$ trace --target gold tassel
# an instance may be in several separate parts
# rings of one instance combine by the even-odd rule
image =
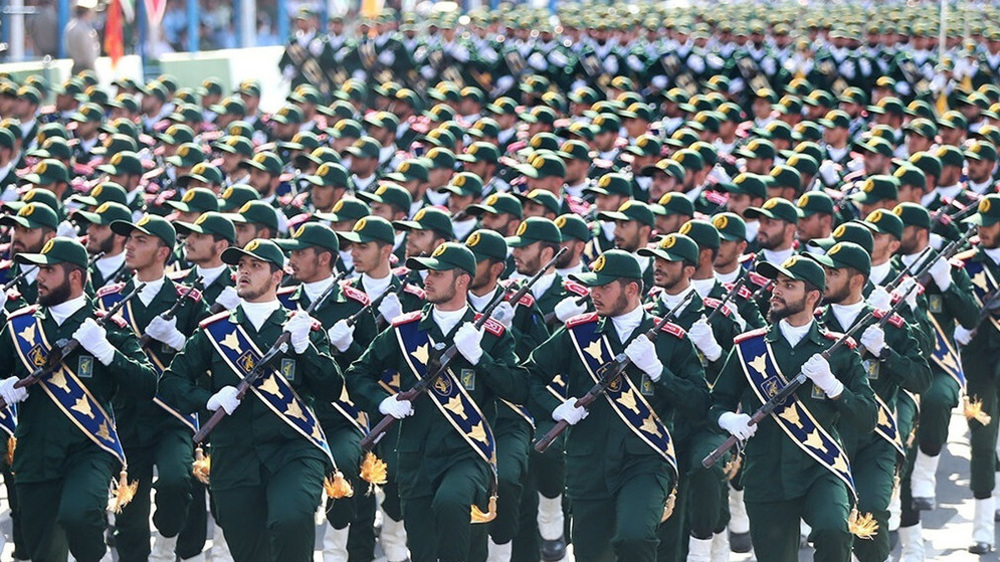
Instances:
[[[7,448],[6,455],[5,459],[8,467],[12,467],[17,441],[16,437],[10,436],[7,443]]]
[[[738,453],[734,453],[730,459],[723,468],[723,470],[727,480],[731,480],[736,477],[740,469],[742,461],[742,456]]]
[[[848,524],[850,533],[859,538],[867,540],[872,540],[877,533],[879,527],[871,513],[859,514],[858,509],[853,508],[848,519]]]
[[[471,524],[489,523],[495,519],[497,512],[496,508],[497,500],[497,495],[494,494],[490,496],[488,504],[488,510],[485,514],[480,510],[478,506],[474,504],[471,507]]]
[[[128,479],[127,469],[123,468],[119,475],[119,480],[112,480],[110,488],[110,497],[108,503],[107,510],[113,513],[121,513],[122,509],[132,501],[137,491],[138,485],[138,481],[129,482]]]
[[[211,460],[210,456],[205,456],[201,446],[199,445],[195,451],[194,461],[192,467],[192,471],[195,478],[205,485],[209,484],[210,480]]]
[[[331,476],[327,476],[324,482],[324,489],[328,497],[334,499],[349,498],[353,496],[354,490],[341,471],[337,470]]]
[[[964,415],[969,420],[975,420],[984,426],[988,425],[991,421],[991,416],[984,412],[982,408],[982,400],[975,399],[966,396],[964,400]]]
[[[661,518],[661,523],[667,521],[673,514],[675,508],[677,493],[677,485],[675,484],[667,498],[665,502],[663,514]]]
[[[374,491],[375,487],[383,485],[387,483],[387,466],[385,462],[381,460],[372,452],[368,452],[363,460],[360,469],[360,478],[369,484],[368,490],[366,495],[370,495]]]

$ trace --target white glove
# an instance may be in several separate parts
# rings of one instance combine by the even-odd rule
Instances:
[[[336,349],[342,353],[346,351],[350,346],[353,340],[355,326],[348,324],[347,319],[341,319],[334,324],[328,331],[328,335],[330,342]]]
[[[398,296],[394,292],[386,295],[379,304],[378,311],[380,313],[387,323],[391,324],[394,319],[402,314],[402,306]]]
[[[861,336],[860,340],[863,346],[876,357],[879,356],[885,347],[885,337],[884,330],[875,323],[865,329]]]
[[[694,344],[709,361],[714,362],[720,358],[723,350],[716,340],[711,327],[707,322],[706,318],[703,314],[700,319],[694,323],[688,331],[688,335]]]
[[[892,305],[892,297],[884,287],[880,286],[876,286],[867,300],[867,302],[871,307],[881,311],[889,310]]]
[[[916,279],[912,277],[906,277],[900,284],[894,292],[897,294],[905,294],[906,304],[910,307],[911,311],[916,311],[917,307],[918,291],[917,289],[911,290],[909,288],[917,283]]]
[[[295,67],[291,66],[286,66],[282,71],[282,75],[284,79],[289,80],[293,79],[295,77],[296,71]]]
[[[950,286],[952,282],[951,273],[951,266],[947,259],[940,258],[932,265],[929,272],[935,283],[942,292],[946,291]]]
[[[719,416],[718,423],[719,427],[731,434],[741,441],[745,441],[754,435],[757,429],[757,424],[750,424],[751,419],[749,415],[741,413],[730,412],[726,412]]]
[[[482,330],[477,330],[472,323],[467,322],[459,328],[454,337],[454,342],[459,352],[473,365],[477,365],[483,353],[481,346],[483,335]]]
[[[964,328],[960,325],[956,325],[953,335],[955,342],[964,347],[968,345],[971,341],[973,336],[973,332]]]
[[[382,414],[391,416],[397,419],[401,419],[413,415],[414,411],[411,402],[404,400],[399,400],[397,395],[393,395],[383,400],[379,406],[379,410]]]
[[[176,316],[167,321],[161,316],[156,316],[147,326],[146,331],[151,337],[170,346],[176,350],[181,350],[186,340],[185,336],[176,328],[177,322]]]
[[[20,380],[16,377],[9,377],[0,382],[0,398],[9,406],[21,402],[27,398],[29,392],[24,388],[16,388],[15,384]]]
[[[8,299],[8,295],[6,291],[0,291],[0,310],[4,309],[7,301]]]
[[[835,164],[829,160],[824,160],[819,169],[819,173],[823,181],[826,186],[834,186],[841,180]]]
[[[833,375],[828,361],[819,354],[814,354],[810,359],[806,361],[802,368],[802,372],[818,387],[829,397],[835,397],[840,395],[844,387],[842,383]]]
[[[643,334],[633,340],[624,350],[625,355],[642,371],[649,376],[652,381],[656,382],[660,379],[663,369],[663,365],[657,356],[654,344]]]
[[[207,410],[215,411],[221,408],[229,415],[233,413],[241,403],[241,399],[238,396],[237,388],[233,386],[225,386],[211,396],[206,404]]]
[[[510,329],[514,316],[514,311],[513,307],[510,303],[505,301],[499,304],[494,310],[491,317],[505,326],[505,328]]]
[[[111,364],[114,355],[115,349],[107,339],[106,330],[101,326],[92,318],[87,318],[79,328],[73,333],[72,338],[77,340],[83,348],[89,352],[103,364],[106,366]]]
[[[586,408],[576,406],[577,398],[571,397],[565,401],[554,409],[552,417],[555,421],[565,421],[571,425],[574,425],[586,417],[589,413]]]
[[[57,228],[57,236],[63,236],[74,237],[74,238],[78,236],[78,231],[77,227],[68,221],[62,221]]]
[[[298,311],[285,324],[284,329],[290,333],[290,339],[294,352],[298,354],[304,353],[310,343],[309,334],[315,321],[313,318],[303,311]]]
[[[575,295],[572,295],[561,300],[554,308],[554,312],[557,318],[561,322],[565,322],[573,317],[584,313],[588,308],[584,305],[579,305],[575,302],[579,297]]]
[[[240,303],[240,298],[237,293],[235,287],[231,286],[224,288],[215,301],[224,307],[225,310],[234,310]]]

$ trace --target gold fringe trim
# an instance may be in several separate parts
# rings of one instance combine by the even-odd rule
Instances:
[[[492,494],[489,499],[487,512],[483,513],[477,505],[473,504],[471,507],[471,523],[474,524],[487,523],[493,521],[497,514],[497,494]]]
[[[349,498],[353,496],[354,492],[353,488],[346,479],[341,471],[337,470],[331,475],[326,477],[324,484],[324,490],[327,496],[333,499]]]
[[[381,460],[372,452],[368,452],[362,462],[360,469],[360,478],[364,481],[369,483],[367,495],[371,494],[377,486],[385,485],[387,482],[387,464]]]
[[[11,435],[7,442],[7,447],[5,459],[8,467],[12,467],[14,458],[15,451],[17,443],[17,439]]]
[[[210,481],[211,461],[210,456],[205,456],[201,446],[199,445],[195,450],[195,454],[192,469],[193,476],[199,481],[205,485],[208,485]]]
[[[665,522],[673,515],[676,505],[677,491],[678,489],[676,483],[665,501],[663,516],[661,518],[661,523]]]
[[[861,539],[872,540],[877,533],[879,527],[872,514],[868,513],[860,514],[856,508],[851,511],[848,521],[849,530],[851,534]]]
[[[110,497],[108,503],[107,510],[117,514],[121,513],[122,509],[132,501],[137,491],[138,485],[138,481],[129,482],[127,471],[124,467],[119,475],[119,480],[112,480],[109,493]]]
[[[729,461],[724,465],[723,470],[727,480],[731,480],[737,476],[741,467],[742,457],[738,452],[733,452]]]
[[[975,420],[984,426],[988,425],[991,421],[991,416],[983,411],[983,407],[982,400],[977,399],[966,396],[964,399],[964,414],[967,420]]]

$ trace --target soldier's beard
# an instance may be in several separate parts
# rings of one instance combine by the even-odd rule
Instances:
[[[67,301],[70,295],[70,284],[69,284],[68,276],[63,279],[61,284],[48,291],[44,296],[39,292],[37,300],[40,305],[48,307],[61,304]]]
[[[806,306],[806,301],[804,297],[801,300],[789,302],[782,299],[780,302],[784,305],[779,309],[776,308],[773,303],[768,313],[768,321],[772,324],[790,316],[804,311]]]

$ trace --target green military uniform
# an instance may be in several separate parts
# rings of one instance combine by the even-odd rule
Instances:
[[[221,421],[212,435],[212,473],[210,486],[226,540],[236,560],[311,560],[315,532],[314,513],[319,503],[324,477],[331,468],[330,456],[296,427],[272,410],[272,402],[263,402],[271,392],[261,390],[245,397],[239,407]],[[264,321],[259,330],[253,326],[242,305],[233,310],[209,318],[176,356],[162,378],[160,388],[163,400],[183,413],[199,412],[218,389],[239,384],[240,376],[219,350],[232,349],[233,343],[244,354],[247,346],[231,341],[236,327],[242,328],[250,341],[262,352],[270,348],[281,334],[289,313],[276,302],[276,308]],[[281,373],[298,396],[298,402],[308,407],[313,400],[332,401],[340,396],[344,380],[329,354],[325,330],[315,329],[310,333],[310,343],[300,355],[290,351],[281,361]],[[271,241],[254,240],[247,244],[247,250],[227,249],[222,259],[232,265],[244,254],[282,267],[284,261],[279,249]],[[213,325],[228,333],[223,344],[221,335],[212,335]],[[261,389],[276,380],[273,373],[261,382]],[[287,411],[310,414],[298,406]]]
[[[482,354],[475,366],[459,353],[452,362],[447,379],[433,386],[432,393],[457,392],[462,406],[455,415],[461,421],[473,416],[482,420],[464,432],[457,432],[452,425],[460,423],[454,416],[442,419],[453,407],[435,409],[427,405],[416,408],[412,417],[401,422],[397,448],[399,489],[411,556],[415,562],[435,560],[456,561],[469,559],[471,549],[482,547],[471,543],[470,505],[485,506],[492,477],[490,464],[483,458],[484,450],[470,446],[471,441],[488,441],[496,410],[495,399],[499,397],[515,403],[523,403],[526,397],[525,381],[514,368],[513,338],[498,322],[490,320],[486,325],[481,345]],[[374,412],[391,395],[378,383],[385,371],[399,373],[401,389],[411,388],[428,360],[429,342],[417,345],[424,337],[447,345],[463,325],[475,319],[475,313],[469,308],[452,330],[445,335],[433,317],[433,307],[427,306],[420,312],[411,313],[395,320],[392,328],[383,331],[346,373],[352,387],[359,389],[355,398],[366,410]],[[442,244],[431,257],[408,259],[408,267],[462,270],[470,275],[475,273],[475,259],[470,251],[456,244]]]
[[[601,397],[589,407],[589,414],[571,429],[566,443],[567,467],[566,491],[572,503],[574,548],[578,560],[656,560],[657,532],[667,499],[676,483],[676,469],[637,435],[638,428],[632,429],[617,416],[622,414]],[[641,322],[622,342],[610,319],[591,314],[579,316],[569,321],[531,354],[526,366],[531,376],[532,396],[540,417],[550,417],[560,401],[545,388],[560,373],[568,386],[568,397],[583,396],[595,381],[588,372],[588,354],[598,363],[605,363],[654,326],[654,318],[641,310]],[[658,430],[662,439],[673,424],[676,412],[694,422],[704,417],[708,387],[694,348],[679,327],[667,324],[654,342],[657,357],[667,360],[659,380],[655,382],[637,368],[631,366],[624,371],[630,383],[628,397],[634,397],[637,388],[651,412],[663,422],[665,430]],[[642,279],[638,262],[628,254],[614,249],[597,260],[593,273],[580,275],[577,279],[588,284],[605,284],[619,278],[635,281]],[[608,344],[609,351],[575,348],[576,331],[580,329],[589,330]],[[673,445],[671,441],[666,449],[673,457]]]
[[[82,346],[62,361],[94,399],[80,401],[78,412],[90,412],[94,421],[104,417],[105,425],[81,431],[78,420],[70,417],[72,398],[69,373],[64,369],[46,380],[47,392],[40,386],[34,386],[20,407],[16,435],[19,446],[14,456],[13,472],[17,474],[17,494],[33,500],[19,506],[28,554],[33,560],[58,560],[67,558],[67,549],[79,560],[99,560],[105,553],[104,535],[108,484],[116,475],[121,460],[107,448],[112,441],[120,443],[117,437],[106,432],[114,422],[110,417],[112,396],[128,397],[137,402],[151,400],[156,388],[156,374],[138,346],[135,335],[122,323],[115,321],[105,325],[108,340],[116,350],[107,366]],[[79,307],[59,324],[49,308],[28,307],[13,315],[4,328],[0,346],[0,361],[5,371],[21,379],[30,372],[25,360],[18,356],[28,350],[23,347],[40,332],[48,343],[71,338],[95,312],[94,306],[82,296]],[[62,237],[47,243],[41,254],[20,254],[19,263],[70,263],[86,269],[86,250],[78,243]],[[15,321],[27,323],[24,329],[15,328]],[[57,403],[52,396],[71,401]]]
[[[808,422],[817,438],[823,429],[829,437],[821,443],[829,466],[818,461],[803,449],[807,446],[791,440],[774,415],[761,421],[754,436],[746,443],[743,482],[755,551],[761,560],[793,560],[797,558],[799,543],[799,520],[804,519],[813,529],[811,536],[816,548],[815,560],[849,560],[852,541],[847,525],[851,499],[844,477],[846,462],[837,437],[839,424],[852,425],[861,434],[870,432],[875,425],[876,413],[873,395],[853,343],[838,350],[828,359],[830,368],[844,388],[835,401],[813,383],[807,382],[795,391],[794,411],[788,413],[792,425],[805,429]],[[801,340],[793,347],[785,338],[779,325],[745,333],[739,337],[712,391],[711,421],[717,424],[721,416],[741,408],[743,412],[754,412],[762,403],[757,390],[751,387],[746,372],[757,373],[774,392],[784,384],[767,366],[770,361],[787,380],[800,373],[807,360],[830,347],[841,335],[823,330],[813,321]],[[766,262],[760,268],[772,277],[779,273],[792,279],[809,281],[822,290],[825,284],[822,269],[814,261],[792,257],[779,268]],[[752,359],[743,358],[741,354],[757,350],[764,352]],[[805,409],[812,413],[807,419]]]

